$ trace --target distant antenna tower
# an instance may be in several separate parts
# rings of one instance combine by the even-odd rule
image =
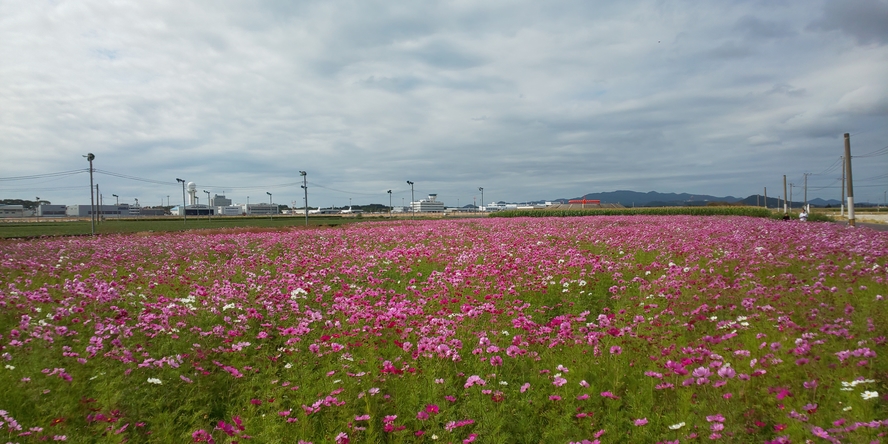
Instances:
[[[196,205],[196,203],[197,197],[196,199],[197,189],[196,184],[193,182],[189,182],[186,186],[187,188],[187,192],[189,196],[189,205],[192,205],[190,206]]]

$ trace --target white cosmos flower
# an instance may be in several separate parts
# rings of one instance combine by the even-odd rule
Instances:
[[[866,400],[879,397],[878,396],[878,392],[874,391],[864,391],[861,395],[861,397],[865,400]]]
[[[669,428],[673,430],[677,430],[685,426],[687,424],[684,422],[679,422],[679,423],[672,425],[669,426]]]
[[[156,378],[148,378],[147,381],[149,383],[160,385],[162,384],[162,381],[160,379]]]

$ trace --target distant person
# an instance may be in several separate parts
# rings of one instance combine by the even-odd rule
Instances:
[[[803,222],[807,221],[808,217],[808,213],[807,212],[803,210],[799,215],[799,220]]]
[[[789,214],[785,213],[784,214],[782,220],[787,221],[791,220],[790,219],[790,218]]]

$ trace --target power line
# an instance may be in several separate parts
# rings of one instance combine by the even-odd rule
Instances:
[[[838,166],[842,164],[842,157],[838,157],[832,164],[823,171],[819,173],[813,174],[816,175],[821,175],[826,174],[838,167]]]
[[[175,185],[177,182],[165,181],[158,181],[158,180],[142,178],[134,176],[97,169],[94,169],[94,172],[97,173],[120,178],[137,181],[162,185]]]
[[[869,157],[873,157],[885,155],[888,155],[888,146],[884,147],[869,153],[867,153],[860,155],[852,156],[855,158]]]
[[[47,173],[34,175],[20,176],[4,177],[0,177],[0,181],[32,180],[37,179],[55,177],[60,177],[73,175],[88,172],[88,169],[81,169],[77,170],[72,170],[61,172]]]

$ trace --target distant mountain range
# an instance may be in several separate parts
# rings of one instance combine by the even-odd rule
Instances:
[[[626,207],[639,206],[703,206],[713,202],[738,203],[754,206],[764,204],[762,195],[751,195],[745,198],[730,196],[721,197],[708,195],[681,193],[661,193],[653,191],[647,193],[625,190],[619,190],[610,192],[591,193],[581,196],[570,198],[559,198],[551,202],[567,203],[570,199],[580,199],[599,200],[603,203],[618,203]],[[809,200],[809,204],[814,207],[836,207],[840,205],[840,201],[836,199],[826,200],[819,198]],[[776,208],[783,203],[775,197],[768,196],[767,207]],[[803,202],[793,200],[791,207],[796,208],[802,207]],[[856,205],[865,206],[871,205],[864,203],[856,203]]]

